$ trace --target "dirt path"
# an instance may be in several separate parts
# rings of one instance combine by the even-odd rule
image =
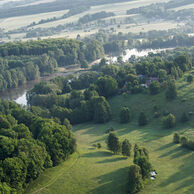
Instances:
[[[46,184],[46,185],[35,191],[31,192],[31,194],[35,194],[40,192],[50,186],[55,183],[57,179],[63,175],[64,175],[64,171],[60,173],[59,174],[59,175],[52,180],[49,180],[51,181]],[[68,171],[66,170],[71,170],[72,167],[76,164],[80,157],[80,153],[78,151],[77,154],[78,155],[76,159],[70,166],[68,169],[65,169],[65,173]]]

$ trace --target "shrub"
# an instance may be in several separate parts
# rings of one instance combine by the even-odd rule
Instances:
[[[169,115],[163,118],[163,126],[166,128],[173,128],[174,127],[176,123],[176,119],[174,115],[170,113]]]
[[[125,107],[124,106],[121,110],[120,115],[120,122],[123,123],[127,123],[131,120],[131,116],[129,108]]]
[[[193,76],[191,75],[190,74],[187,78],[187,82],[191,84],[193,81]]]
[[[177,144],[180,143],[180,135],[177,133],[175,133],[173,137],[173,142]]]
[[[183,147],[187,147],[188,141],[188,139],[187,138],[183,136],[182,138],[181,136],[180,142]]]
[[[97,147],[99,150],[102,146],[100,143],[97,143]]]

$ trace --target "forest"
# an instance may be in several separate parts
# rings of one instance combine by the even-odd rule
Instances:
[[[79,64],[83,67],[87,67],[88,63],[104,56],[104,51],[103,46],[94,40],[87,42],[86,44],[80,41],[73,40],[59,39],[55,39],[51,40],[35,41],[25,42],[9,43],[0,45],[0,68],[1,66],[0,75],[0,90],[1,92],[7,89],[16,87],[22,85],[28,81],[39,79],[40,77],[54,73],[57,69],[57,67],[66,67],[66,66]]]
[[[61,125],[57,123],[52,119],[47,119],[36,115],[29,111],[25,110],[15,103],[1,100],[0,103],[0,173],[0,182],[1,180],[0,189],[1,193],[21,193],[31,181],[37,178],[45,169],[50,168],[57,165],[61,162],[68,159],[69,155],[73,153],[76,149],[76,145],[75,140],[71,131],[71,126],[67,120],[66,125]]]

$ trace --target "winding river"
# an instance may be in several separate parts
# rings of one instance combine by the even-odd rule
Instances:
[[[27,83],[26,84],[16,88],[7,90],[6,92],[0,93],[0,97],[3,99],[11,100],[21,105],[27,105],[27,101],[26,96],[27,91],[28,91],[33,88],[35,84],[39,83],[41,81],[47,81],[55,77],[60,76],[66,76],[68,75],[76,72],[76,70],[70,70],[70,71],[62,73],[55,73],[49,76],[38,79],[40,80],[31,81]],[[125,52],[126,53],[121,55],[123,59],[124,62],[128,61],[129,58],[134,55],[134,56],[139,57],[147,56],[150,52],[155,53],[156,53],[167,50],[168,49],[158,49],[152,50],[154,49],[148,49],[140,51],[139,51],[136,49],[132,49],[130,50],[129,49],[125,50]],[[107,60],[110,62],[108,63],[113,63],[117,61],[117,57],[115,56],[111,57],[107,57]]]

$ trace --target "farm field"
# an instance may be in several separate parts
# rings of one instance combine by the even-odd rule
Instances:
[[[177,10],[190,9],[194,9],[194,3],[191,4],[179,7],[173,9],[171,10],[179,11]]]
[[[140,94],[128,97],[120,96],[114,97],[109,101],[113,112],[113,117],[112,121],[106,124],[102,125],[90,123],[73,126],[73,131],[77,140],[78,148],[78,153],[75,154],[66,162],[57,167],[48,170],[32,183],[26,191],[26,193],[51,193],[80,194],[84,193],[101,194],[124,194],[127,190],[128,167],[132,164],[133,157],[127,158],[120,155],[114,155],[106,149],[105,141],[107,137],[106,130],[113,127],[121,140],[128,139],[133,145],[136,143],[147,148],[149,151],[150,161],[158,174],[156,179],[147,184],[141,194],[180,194],[184,193],[191,194],[194,189],[193,183],[194,179],[193,175],[194,171],[193,167],[194,159],[193,152],[185,149],[177,145],[172,143],[173,133],[178,131],[181,135],[183,134],[190,138],[194,138],[194,123],[193,118],[186,124],[180,124],[179,120],[180,116],[183,111],[191,112],[194,108],[194,85],[187,83],[184,76],[177,84],[178,92],[178,97],[175,101],[169,102],[166,101],[163,93],[152,97],[148,94]],[[153,119],[153,105],[158,105],[163,111],[166,110],[175,114],[178,123],[175,128],[167,130],[162,128],[160,119]],[[123,106],[131,107],[134,119],[131,123],[121,125],[118,121],[119,109]],[[150,124],[144,127],[137,126],[137,116],[142,109],[150,117]],[[97,143],[101,143],[103,148],[97,149],[92,145]]]
[[[75,22],[81,17],[87,14],[92,14],[103,11],[109,12],[113,12],[117,15],[125,15],[127,10],[129,9],[136,8],[141,7],[139,6],[144,6],[149,5],[153,3],[162,2],[168,2],[168,0],[161,0],[163,1],[155,0],[135,0],[137,1],[133,1],[121,3],[108,4],[99,6],[95,6],[91,7],[91,9],[80,14],[75,15],[68,18],[52,22],[50,22],[46,24],[41,24],[36,26],[36,28],[41,27],[45,27],[45,28],[49,27],[53,27],[62,24],[60,25],[65,24],[71,22]]]
[[[114,12],[118,15],[122,15],[125,14],[126,10],[131,9],[129,8],[134,8],[146,5],[148,5],[155,2],[159,2],[159,0],[140,0],[138,1],[134,1],[122,3],[109,4],[100,6],[95,6],[91,8],[91,10],[72,16],[68,18],[57,21],[51,22],[45,24],[41,24],[34,27],[34,28],[43,27],[47,28],[50,27],[54,27],[61,24],[62,25],[66,23],[78,21],[79,17],[82,17],[83,15],[90,14],[102,11],[109,11]],[[68,10],[62,10],[64,11],[59,11],[33,15],[25,16],[25,20],[24,21],[24,16],[8,18],[9,19],[0,20],[1,28],[5,28],[7,30],[5,31],[11,30],[22,27],[28,25],[34,21],[36,22],[42,20],[40,19],[45,19],[49,18],[62,16],[63,14],[67,13]],[[161,0],[165,2],[169,0]]]
[[[179,28],[183,25],[183,23],[179,23],[172,21],[166,21],[162,20],[154,21],[149,21],[145,18],[139,15],[126,15],[126,11],[133,8],[137,8],[142,6],[146,6],[155,3],[167,2],[170,0],[161,0],[163,1],[155,0],[135,0],[133,1],[120,3],[108,4],[97,6],[92,6],[89,10],[82,13],[71,16],[67,18],[61,19],[54,21],[36,25],[32,27],[28,27],[28,30],[33,29],[41,28],[51,30],[48,28],[54,28],[60,25],[64,25],[70,23],[76,23],[82,17],[87,14],[92,14],[103,11],[110,12],[114,12],[115,16],[103,19],[105,21],[109,21],[112,19],[117,19],[117,25],[108,25],[105,27],[101,27],[97,25],[90,28],[84,28],[83,30],[74,28],[66,29],[59,32],[54,32],[49,37],[47,34],[41,36],[42,39],[49,38],[63,37],[66,38],[76,38],[79,33],[83,37],[88,36],[94,34],[98,32],[99,28],[103,28],[104,30],[108,30],[113,27],[116,33],[121,32],[126,33],[130,32],[137,33],[142,32],[146,32],[150,30],[157,30],[155,29],[165,30]],[[41,14],[25,16],[24,20],[24,16],[16,17],[9,18],[0,20],[1,28],[7,32],[10,30],[15,30],[22,27],[25,27],[33,22],[38,22],[42,19],[46,19],[55,17],[59,17],[67,13],[69,10],[62,10],[64,11],[59,11]],[[14,34],[10,34],[10,40],[5,38],[4,42],[5,41],[16,40],[23,40],[23,41],[31,39],[37,39],[39,36],[25,38],[26,32],[24,33]],[[126,24],[122,23],[126,17],[131,17],[135,20],[134,24]],[[193,8],[193,4],[188,5],[175,8],[175,10],[179,10],[189,8]],[[120,28],[117,26],[120,21],[122,24]]]
[[[58,11],[54,12],[44,13],[34,15],[22,16],[9,18],[5,19],[1,19],[0,22],[1,28],[3,28],[7,31],[17,29],[21,27],[27,26],[33,22],[38,22],[42,19],[46,19],[54,17],[59,17],[67,13],[68,11],[69,10],[64,10],[62,11]]]

